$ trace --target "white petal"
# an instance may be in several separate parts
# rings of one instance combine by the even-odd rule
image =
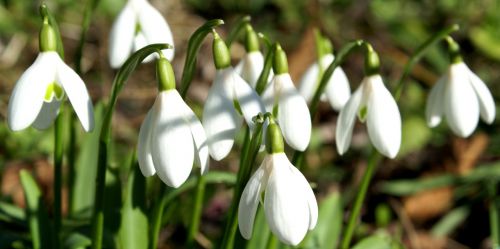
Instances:
[[[318,205],[313,191],[309,183],[302,173],[297,169],[294,165],[290,164],[290,167],[294,173],[297,183],[302,190],[303,195],[305,196],[308,204],[309,212],[309,225],[308,229],[311,230],[316,226],[318,217]]]
[[[192,137],[190,128],[184,118],[183,113],[178,107],[178,102],[175,97],[176,91],[170,90],[171,91],[161,92],[157,98],[153,108],[157,115],[154,121],[151,139],[151,149],[154,165],[157,173],[161,180],[169,186],[176,188],[185,182],[191,171],[194,160],[195,146]]]
[[[43,52],[45,53],[40,53],[35,61],[21,76],[14,88],[11,96],[9,100],[7,120],[9,128],[14,131],[25,129],[33,123],[37,117],[42,107],[47,86],[55,81],[55,62],[58,56],[55,52]]]
[[[228,69],[218,70],[215,79],[204,106],[202,121],[208,141],[210,155],[217,161],[221,160],[228,155],[233,145],[235,135],[239,128],[241,122],[241,118],[233,107],[233,93],[232,68],[226,68]]]
[[[295,179],[293,170],[289,166],[289,162],[283,152],[278,154],[273,154],[272,171],[269,178],[265,193],[264,204],[266,219],[272,232],[277,236],[279,240],[288,245],[296,245],[300,243],[304,237],[309,227],[310,221],[309,208],[306,196],[297,193],[302,193],[301,185],[297,184],[294,180]]]
[[[254,52],[247,53],[243,59],[242,60],[241,66],[241,70],[240,72],[236,71],[242,78],[252,86],[252,88],[255,88],[256,84],[257,81],[262,71],[264,64],[264,59],[262,53],[259,51],[252,51]]]
[[[259,96],[252,87],[245,82],[239,75],[234,72],[232,73],[233,79],[234,97],[237,101],[239,105],[242,112],[244,118],[251,130],[254,126],[252,119],[260,113],[265,113],[265,108]]]
[[[325,93],[330,104],[334,110],[340,111],[349,99],[351,94],[350,85],[348,79],[341,67],[337,67],[334,71],[325,89]]]
[[[178,93],[179,92],[175,91],[176,98],[179,103],[178,106],[184,113],[184,117],[189,126],[196,148],[195,149],[195,164],[199,166],[201,170],[201,174],[205,174],[208,170],[209,164],[209,153],[207,139],[204,128],[198,118],[188,105],[184,101]]]
[[[471,84],[475,91],[477,95],[480,107],[480,114],[482,118],[486,123],[490,124],[494,121],[496,112],[495,107],[495,103],[493,97],[491,93],[483,81],[475,74],[469,69],[470,74],[469,75],[470,80]]]
[[[367,112],[366,117],[367,121],[368,133],[371,141],[380,153],[390,158],[394,158],[398,153],[401,143],[401,118],[398,107],[391,93],[388,91],[379,75],[369,76],[365,86],[367,91],[370,91],[367,103]]]
[[[142,32],[139,32],[135,35],[134,40],[134,45],[133,50],[136,51],[137,51],[144,47],[148,45],[148,44],[144,35]],[[156,58],[158,57],[157,53],[153,53],[145,57],[142,61],[142,63],[147,63],[151,62]]]
[[[363,91],[365,79],[358,88],[350,98],[344,107],[340,112],[337,122],[335,140],[336,138],[336,144],[337,150],[340,155],[344,154],[350,146],[352,137],[352,134],[357,114],[361,104],[363,96]]]
[[[278,122],[282,130],[284,139],[293,148],[300,151],[304,151],[309,144],[311,133],[311,124],[310,113],[305,100],[298,92],[293,84],[289,74],[282,74],[275,77],[275,92],[279,92],[278,102],[279,100],[278,109]]]
[[[156,43],[167,43],[174,46],[173,36],[169,26],[159,11],[146,1],[140,5],[140,9],[138,15],[139,22],[141,27],[141,31],[145,37],[148,45]],[[174,48],[162,50],[163,53],[166,58],[171,61],[174,56]]]
[[[267,178],[265,175],[265,167],[271,157],[266,157],[262,163],[262,164],[256,171],[249,180],[245,187],[243,191],[239,202],[238,211],[238,224],[241,235],[247,240],[251,238],[253,230],[253,226],[256,213],[262,191],[265,189],[266,185]]]
[[[127,4],[122,10],[113,24],[111,31],[110,37],[109,48],[109,58],[111,67],[116,68],[120,68],[130,55],[133,47],[133,43],[136,26],[136,18],[134,10],[131,4]]]
[[[469,69],[462,63],[450,65],[449,80],[446,86],[444,100],[445,114],[448,124],[455,134],[462,137],[467,137],[473,132],[477,125],[479,118],[479,105],[477,95],[469,81]]]
[[[92,131],[94,127],[94,115],[92,102],[87,91],[85,84],[81,78],[68,66],[58,57],[59,61],[57,67],[57,82],[62,86],[80,121],[83,127],[86,132]]]
[[[37,117],[33,123],[32,124],[33,127],[39,130],[44,130],[49,128],[57,117],[60,109],[61,101],[54,97],[50,102],[44,101],[41,109]]]
[[[153,123],[156,118],[152,108],[147,114],[140,128],[138,141],[137,148],[137,157],[140,170],[143,175],[147,177],[154,175],[156,171],[155,169],[151,152],[151,134],[153,126]]]
[[[427,99],[426,110],[426,118],[428,126],[432,128],[438,126],[441,121],[444,110],[444,102],[445,90],[448,78],[446,74],[440,78],[432,88],[429,94]]]
[[[272,112],[273,110],[274,105],[277,104],[277,101],[275,89],[275,83],[276,75],[271,81],[268,86],[264,91],[261,96],[266,110],[268,112]]]
[[[307,102],[311,101],[313,97],[319,82],[318,83],[319,67],[317,62],[313,64],[305,71],[305,72],[301,78],[298,90],[301,95],[302,95]]]

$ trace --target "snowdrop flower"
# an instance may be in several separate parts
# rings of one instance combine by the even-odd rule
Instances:
[[[238,75],[230,64],[230,58],[228,48],[222,39],[214,31],[214,39],[213,46],[214,60],[217,70],[215,79],[204,106],[203,115],[202,120],[208,140],[208,144],[210,155],[216,160],[221,160],[228,155],[234,143],[234,138],[241,125],[241,114],[252,130],[253,124],[252,118],[259,113],[264,113],[265,109],[257,93]]]
[[[336,137],[337,150],[341,155],[345,153],[350,146],[353,129],[357,115],[362,122],[366,121],[369,137],[372,143],[380,153],[390,158],[394,158],[397,154],[399,150],[401,142],[401,119],[398,107],[391,93],[386,88],[379,73],[379,61],[378,56],[371,46],[367,44],[368,50],[366,57],[366,76],[363,80],[358,88],[350,98],[344,107],[340,112],[339,117],[337,122]]]
[[[264,58],[262,54],[259,49],[259,43],[257,35],[251,26],[247,24],[246,28],[245,47],[247,53],[235,68],[236,72],[255,89],[257,81],[264,67]],[[269,75],[269,81],[273,76],[272,70]]]
[[[461,137],[468,137],[475,130],[480,115],[484,122],[491,124],[495,118],[495,104],[492,96],[486,85],[477,75],[473,73],[463,61],[458,50],[458,45],[451,39],[452,52],[452,63],[449,67],[445,75],[443,75],[433,87],[427,99],[426,114],[427,123],[431,127],[435,127],[441,122],[442,116],[445,116],[447,123],[455,134]]]
[[[341,67],[337,67],[329,79],[322,97],[322,99],[326,98],[334,110],[340,111],[348,100],[351,93],[349,81]],[[318,63],[316,62],[307,69],[300,82],[299,91],[302,96],[309,102],[313,97],[320,80],[320,68]],[[321,62],[321,67],[324,71],[334,60],[334,55],[330,53],[322,56],[320,60]]]
[[[148,113],[140,129],[137,150],[138,161],[142,174],[147,177],[157,173],[161,180],[169,186],[176,188],[185,182],[191,171],[193,163],[200,166],[202,175],[208,171],[208,151],[205,132],[200,122],[194,113],[184,101],[178,92],[175,88],[175,79],[172,67],[166,58],[161,56],[157,63],[157,75],[159,83],[159,93],[152,108]]]
[[[147,0],[129,0],[118,16],[112,27],[111,31],[109,47],[109,58],[111,67],[119,69],[132,53],[148,45],[156,43],[167,43],[173,46],[173,36],[169,26],[159,11],[154,8]],[[165,49],[163,52],[168,60],[172,60],[174,53],[174,49]],[[149,62],[154,58],[154,54],[146,58],[143,62]]]
[[[9,101],[7,119],[9,128],[14,131],[22,130],[31,125],[37,129],[42,130],[49,128],[58,115],[61,103],[66,95],[71,103],[85,131],[92,131],[94,127],[94,123],[93,106],[85,85],[81,78],[67,65],[63,61],[56,51],[57,43],[56,35],[53,29],[50,25],[47,17],[44,17],[44,22],[40,34],[40,52],[34,63],[25,71],[17,82],[14,88]]]
[[[274,57],[273,69],[276,74],[270,84],[264,92],[262,96],[267,110],[277,116],[278,123],[282,129],[285,141],[293,148],[300,151],[304,151],[309,144],[311,133],[311,122],[310,113],[305,100],[299,93],[295,87],[288,72],[288,65],[286,55],[280,46],[277,44]]]
[[[238,213],[239,229],[242,235],[246,239],[250,239],[252,235],[253,225],[257,209],[259,202],[263,202],[265,216],[268,224],[271,230],[278,238],[282,242],[289,245],[297,245],[302,241],[308,230],[312,230],[316,226],[318,215],[318,208],[315,196],[308,182],[302,173],[293,165],[289,161],[284,152],[284,147],[283,140],[280,129],[276,123],[271,122],[268,127],[266,150],[270,153],[266,155],[261,165],[249,180],[242,194],[239,204]]]

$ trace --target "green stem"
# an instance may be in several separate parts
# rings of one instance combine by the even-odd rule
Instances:
[[[349,43],[342,47],[332,63],[328,67],[324,72],[322,76],[319,84],[314,94],[310,104],[310,110],[311,120],[313,120],[316,114],[317,110],[320,100],[320,98],[324,91],[330,78],[335,70],[345,59],[353,50],[365,44],[365,42],[361,40],[357,40]],[[304,155],[305,151],[295,151],[292,161],[292,164],[301,170],[304,159]]]
[[[273,60],[275,48],[278,44],[274,44],[273,46],[269,48],[266,54],[263,69],[256,83],[256,89],[255,87],[256,92],[260,95],[263,93],[267,85],[269,77],[269,75],[273,65]],[[261,39],[268,39],[264,37],[266,36],[261,35]]]
[[[62,171],[64,140],[63,141],[64,124],[64,120],[63,113],[59,113],[58,117],[56,119],[54,131],[55,138],[54,159],[54,218],[54,242],[53,244],[54,248],[61,248],[60,242],[61,238],[60,234],[62,214],[61,210],[62,198]],[[63,108],[60,109],[63,110]]]
[[[105,114],[100,131],[98,155],[97,173],[96,180],[95,198],[92,221],[92,249],[101,249],[102,247],[104,216],[104,196],[106,171],[108,160],[108,147],[111,141],[111,125],[112,117],[119,93],[124,86],[128,78],[139,64],[149,55],[156,52],[156,51],[172,47],[171,45],[165,44],[152,44],[141,49],[131,55],[120,69],[113,80],[111,96]]]
[[[186,58],[184,65],[184,68],[181,80],[181,87],[180,91],[181,96],[185,96],[194,76],[196,64],[196,56],[206,35],[210,33],[215,28],[225,23],[220,19],[215,19],[213,20],[207,21],[204,25],[197,29],[190,38],[188,42],[188,46]]]
[[[382,157],[374,148],[369,159],[367,168],[362,178],[351,214],[350,214],[348,222],[341,245],[341,249],[349,249],[350,244],[357,221],[369,186],[374,174],[376,168],[378,164]]]
[[[240,162],[240,168],[238,174],[238,178],[234,189],[234,193],[231,204],[229,210],[229,216],[226,225],[224,235],[220,248],[226,249],[230,249],[234,248],[234,239],[238,226],[238,221],[237,217],[238,211],[238,204],[242,193],[246,184],[251,176],[253,166],[255,163],[257,155],[258,154],[262,139],[262,128],[264,120],[261,116],[259,121],[257,120],[254,130],[253,135],[250,140],[248,148],[243,148],[243,154],[241,154],[246,156]]]
[[[411,56],[409,60],[406,64],[403,70],[403,73],[398,81],[396,90],[394,95],[397,102],[399,101],[405,85],[404,81],[409,74],[410,74],[413,67],[423,56],[428,50],[428,49],[439,41],[444,39],[451,33],[455,31],[459,30],[459,25],[455,24],[442,30],[438,32],[432,36],[416,49],[416,52]]]
[[[489,206],[490,224],[490,229],[492,244],[492,249],[496,249],[500,248],[500,233],[499,220],[498,209],[499,211],[497,192],[497,181],[493,181],[488,183],[488,189],[490,200]]]
[[[86,39],[88,30],[91,23],[92,18],[94,10],[95,10],[99,2],[99,0],[88,0],[84,14],[82,22],[82,29],[81,29],[79,41],[75,56],[75,70],[77,74],[81,74],[82,72],[81,64],[82,62],[83,52]]]
[[[251,18],[249,15],[244,15],[246,16],[241,17],[236,23],[233,29],[231,29],[231,30],[227,37],[225,42],[228,48],[230,49],[232,44],[237,37],[245,30],[245,26],[250,22]]]
[[[271,233],[268,239],[267,245],[266,248],[269,249],[276,249],[278,247],[279,243],[278,239],[277,238],[274,234]]]
[[[198,233],[199,226],[201,219],[202,213],[202,209],[204,197],[206,181],[204,175],[200,175],[197,182],[196,186],[196,190],[195,203],[192,216],[191,219],[188,236],[187,243],[188,248],[194,248],[195,240],[196,236]]]

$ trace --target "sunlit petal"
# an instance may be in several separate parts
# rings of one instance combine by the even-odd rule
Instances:
[[[334,110],[340,111],[349,99],[351,92],[350,85],[348,79],[341,67],[337,67],[334,71],[325,89],[325,93],[330,104]]]
[[[85,84],[81,78],[68,66],[59,58],[59,61],[57,67],[57,79],[58,83],[62,86],[80,121],[85,131],[89,132],[93,130],[94,126],[94,115],[92,102],[87,91]]]
[[[426,118],[428,126],[432,128],[438,126],[441,121],[443,115],[444,107],[444,98],[446,86],[449,76],[445,75],[440,78],[432,88],[429,94],[427,99],[426,110]]]
[[[119,68],[126,60],[129,57],[133,47],[134,36],[136,27],[136,16],[133,8],[131,4],[127,4],[122,10],[113,24],[111,31],[109,45],[109,58],[111,67],[115,68]]]
[[[363,95],[363,88],[365,83],[363,82],[350,98],[344,107],[340,112],[339,117],[337,121],[336,134],[335,138],[336,140],[337,150],[340,155],[344,154],[350,146],[351,142],[353,129],[355,124],[357,114],[361,104]]]
[[[37,117],[43,105],[47,86],[55,81],[55,69],[54,65],[59,56],[54,52],[44,52],[39,54],[34,63],[23,73],[13,89],[12,94],[9,100],[7,119],[9,128],[14,131],[25,129],[33,123]]]
[[[300,151],[304,151],[309,144],[311,133],[311,122],[309,110],[306,101],[298,92],[293,84],[289,74],[282,74],[275,77],[275,92],[279,92],[278,102],[278,122],[281,128],[282,128],[283,136],[287,143],[293,148]],[[279,85],[280,90],[277,90],[278,86]]]
[[[318,207],[317,203],[316,198],[309,183],[302,173],[293,165],[289,162],[289,166],[292,170],[295,176],[295,180],[296,182],[302,190],[303,195],[306,199],[308,205],[309,211],[309,225],[308,229],[311,230],[316,226],[318,217]]]
[[[159,93],[153,108],[156,115],[151,136],[151,150],[153,161],[157,174],[163,182],[172,187],[177,188],[186,181],[191,171],[194,160],[195,146],[192,137],[190,128],[184,119],[183,112],[176,106],[178,102],[175,97],[176,92],[172,90]]]
[[[311,101],[312,98],[316,90],[318,83],[319,67],[317,62],[311,65],[304,73],[300,81],[298,89],[299,92],[304,98],[307,102]]]
[[[479,107],[478,98],[474,89],[469,82],[469,69],[462,63],[450,65],[449,80],[445,90],[444,103],[445,113],[448,124],[455,134],[462,137],[466,137],[470,135],[476,127],[479,119]]]
[[[469,69],[469,78],[472,85],[477,95],[479,103],[480,109],[480,114],[482,118],[486,123],[490,124],[494,121],[496,112],[495,107],[495,103],[493,97],[491,93],[483,81],[475,74]]]
[[[138,16],[139,22],[141,27],[141,31],[146,39],[148,45],[156,43],[167,43],[174,46],[174,42],[172,33],[168,24],[165,19],[158,10],[157,10],[150,4],[145,0],[144,3],[140,5]],[[174,48],[162,50],[163,53],[166,58],[171,61],[174,56]]]
[[[211,157],[218,161],[226,157],[229,153],[233,145],[235,136],[240,126],[241,118],[233,107],[233,85],[232,68],[229,68],[217,71],[216,77],[209,93],[204,107],[202,121],[208,141],[209,150]]]
[[[235,99],[239,105],[244,118],[250,129],[253,129],[254,125],[252,118],[261,113],[265,113],[265,109],[263,104],[259,96],[252,87],[245,82],[239,75],[233,72],[233,79],[234,95]]]
[[[154,110],[150,110],[147,114],[140,128],[138,141],[137,148],[137,156],[139,167],[143,175],[147,177],[154,175],[156,171],[155,169],[151,152],[151,132],[153,127],[153,123],[155,118]]]
[[[367,114],[366,114],[368,133],[371,141],[380,153],[390,158],[394,158],[398,153],[401,143],[401,117],[396,103],[390,92],[388,91],[379,75],[371,76],[367,81],[365,87],[369,87],[372,89],[366,89],[371,92],[367,101]]]

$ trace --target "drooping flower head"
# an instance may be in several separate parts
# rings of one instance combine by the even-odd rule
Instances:
[[[128,0],[127,4],[123,8],[112,26],[109,46],[109,58],[111,67],[118,68],[123,64],[132,53],[148,45],[156,43],[165,43],[173,45],[173,36],[169,26],[159,11],[154,8],[147,0]],[[174,56],[174,49],[166,49],[162,51],[168,60],[172,60]],[[149,62],[154,58],[154,54],[146,58],[143,62]]]
[[[169,186],[177,188],[184,183],[190,174],[193,164],[200,166],[202,174],[206,173],[208,169],[209,156],[205,132],[199,120],[194,113],[182,98],[175,88],[175,79],[172,67],[168,60],[161,55],[157,63],[157,78],[159,82],[159,93],[152,108],[148,113],[140,129],[137,150],[138,161],[141,171],[144,176],[151,176],[157,173],[161,180]]]
[[[40,52],[34,63],[21,75],[14,88],[9,101],[7,119],[9,128],[14,131],[22,130],[31,125],[37,129],[41,130],[49,128],[58,115],[62,101],[67,96],[77,115],[85,131],[92,131],[94,127],[94,121],[93,106],[85,85],[81,78],[68,66],[64,62],[56,51],[57,45],[57,36],[53,28],[49,22],[48,17],[44,16],[39,40],[40,48]]]
[[[401,142],[401,116],[396,102],[391,94],[387,89],[379,73],[379,60],[378,56],[371,46],[367,44],[367,52],[365,60],[365,65],[366,75],[358,88],[350,98],[344,107],[340,112],[337,122],[336,135],[336,143],[339,154],[344,154],[350,146],[354,126],[357,116],[362,122],[366,122],[368,130],[368,134],[371,142],[380,153],[390,158],[394,158],[397,154],[399,150]]]
[[[245,55],[235,68],[236,72],[255,89],[256,87],[256,83],[264,67],[264,58],[259,48],[259,41],[257,35],[251,26],[252,25],[247,24],[246,28],[245,41],[245,49],[247,53]],[[273,76],[272,70],[269,75],[269,81]]]
[[[309,144],[311,133],[311,122],[310,113],[305,100],[298,92],[288,72],[288,66],[286,54],[278,44],[275,48],[274,56],[273,68],[275,75],[273,79],[262,95],[267,111],[272,112],[277,117],[277,121],[282,129],[285,141],[293,148],[300,151],[304,151]]]
[[[283,138],[279,127],[275,122],[271,121],[268,127],[266,145],[267,154],[264,159],[261,165],[249,180],[242,194],[239,204],[238,213],[239,229],[242,235],[246,239],[250,239],[253,232],[253,225],[257,209],[259,202],[263,203],[266,220],[271,230],[278,238],[282,242],[289,245],[297,245],[302,241],[308,230],[312,230],[316,226],[318,215],[318,208],[315,196],[308,182],[304,176],[295,166],[291,164],[284,152]]]
[[[484,122],[490,124],[494,121],[496,112],[493,98],[489,90],[483,81],[475,74],[470,70],[461,57],[458,44],[449,37],[447,38],[448,43],[451,55],[451,64],[446,72],[432,88],[428,96],[426,108],[426,117],[428,126],[435,127],[440,124],[443,115],[446,119],[447,123],[455,134],[461,137],[468,137],[475,130],[480,115]]]
[[[234,143],[234,138],[241,125],[242,117],[252,130],[253,124],[252,118],[258,114],[265,112],[264,106],[256,92],[238,75],[230,64],[230,57],[228,49],[224,41],[214,32],[213,50],[214,56],[214,62],[217,70],[213,85],[210,90],[204,106],[202,121],[208,140],[208,145],[211,157],[217,160],[221,160],[228,155]]]
[[[328,38],[324,37],[318,32],[316,32],[316,43],[317,47],[318,61],[314,63],[306,70],[301,79],[299,86],[299,92],[306,100],[308,102],[312,99],[319,85],[323,73],[334,60],[333,49],[331,42]],[[348,100],[351,94],[350,85],[347,77],[341,67],[337,67],[334,71],[332,75],[328,80],[325,91],[321,97],[321,100],[328,100],[333,109],[339,112]]]

